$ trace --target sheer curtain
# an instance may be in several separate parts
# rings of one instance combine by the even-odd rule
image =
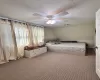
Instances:
[[[42,27],[33,26],[29,26],[25,24],[16,22],[13,22],[13,23],[6,20],[1,20],[0,18],[0,63],[4,62],[8,62],[10,60],[16,60],[16,59],[24,56],[24,47],[27,46],[34,44],[32,45],[36,46],[40,46],[44,44],[44,28]]]
[[[6,20],[7,21],[1,20],[0,21],[0,56],[1,54],[0,59],[2,61],[7,61],[16,59],[16,55],[13,53],[15,53],[13,40],[11,30],[10,22]]]
[[[43,27],[31,26],[32,31],[33,39],[34,46],[40,46],[44,44],[44,28]]]
[[[1,65],[4,61],[5,63],[5,57],[4,59],[5,56],[3,52],[3,50],[1,40],[1,36],[0,38],[0,63]]]
[[[16,23],[13,24],[16,38],[17,46],[18,51],[17,56],[19,58],[24,56],[24,47],[29,45],[30,43],[30,42],[29,38],[30,40],[29,35],[29,31],[26,24],[18,23],[14,22]]]
[[[37,33],[38,36],[37,37],[38,43],[40,46],[44,44],[44,28],[40,27],[38,27],[38,35]]]

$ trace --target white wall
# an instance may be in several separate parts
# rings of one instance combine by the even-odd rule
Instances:
[[[75,40],[76,41],[85,42],[89,44],[89,47],[94,47],[95,43],[95,24],[93,23],[89,24],[87,24],[73,25],[71,27],[71,25],[67,27],[68,26],[64,27],[56,28],[52,28],[53,31],[57,38],[59,38],[61,40],[66,40],[67,42],[67,40],[71,41]]]
[[[50,28],[44,28],[44,36],[45,34],[44,38],[45,36],[45,41],[50,40],[52,40],[56,38],[56,36],[54,34],[52,29]]]

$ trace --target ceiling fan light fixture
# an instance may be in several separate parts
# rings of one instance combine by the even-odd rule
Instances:
[[[51,24],[52,22],[52,20],[49,20],[48,19],[47,24]]]
[[[52,20],[51,24],[55,24],[57,22],[54,20]]]
[[[50,24],[55,24],[57,22],[54,20],[49,20],[45,23]]]

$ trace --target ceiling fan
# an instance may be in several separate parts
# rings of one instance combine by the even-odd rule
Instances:
[[[45,21],[46,24],[55,24],[57,22],[61,22],[59,21],[63,22],[62,21],[66,23],[67,20],[68,22],[68,18],[64,17],[69,14],[67,11],[72,8],[75,8],[80,2],[81,4],[83,0],[79,1],[81,0],[77,0],[77,2],[74,1],[76,0],[69,0],[69,3],[65,5],[62,6],[56,10],[52,12],[46,14],[44,13],[39,13],[37,12],[32,14],[33,17],[29,18],[37,22],[38,21],[43,21],[41,20]]]
[[[46,24],[54,24],[58,21],[60,20],[60,21],[64,19],[60,17],[70,14],[68,12],[63,9],[58,9],[58,10],[53,12],[49,14],[44,14],[38,13],[34,13],[33,16],[37,18],[35,19],[41,19],[41,18],[45,20],[46,20]]]

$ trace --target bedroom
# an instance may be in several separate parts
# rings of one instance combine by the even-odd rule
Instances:
[[[99,48],[100,42],[100,27],[100,0],[39,0],[41,1],[35,0],[0,0],[0,80],[99,80],[100,76],[100,46]]]

